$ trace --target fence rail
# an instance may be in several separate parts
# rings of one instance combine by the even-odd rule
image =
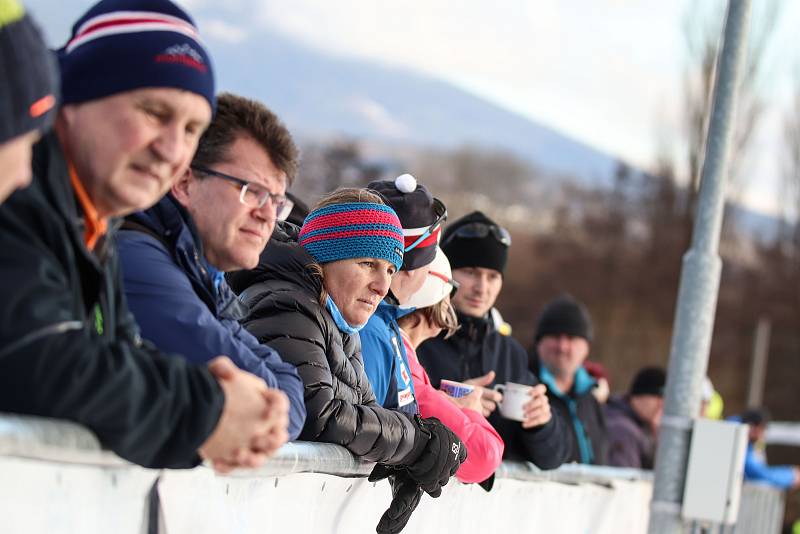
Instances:
[[[228,532],[262,534],[266,532],[371,533],[389,502],[391,492],[386,482],[370,483],[365,479],[373,464],[356,460],[348,451],[335,445],[299,442],[287,444],[259,470],[242,470],[221,477],[205,466],[189,470],[149,470],[128,463],[102,448],[93,434],[82,427],[67,422],[0,414],[0,515],[5,533],[67,533],[166,534]],[[633,469],[570,465],[551,471],[541,471],[531,464],[506,462],[499,468],[494,489],[487,493],[477,486],[451,482],[438,500],[425,497],[407,527],[408,532],[437,532],[448,530],[482,533],[531,526],[530,531],[576,533],[646,533],[652,485],[652,473]],[[783,509],[782,494],[771,489],[748,485],[744,489],[739,523],[735,528],[713,532],[770,534],[779,532]]]

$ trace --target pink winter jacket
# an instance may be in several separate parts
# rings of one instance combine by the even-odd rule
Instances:
[[[416,399],[422,417],[436,417],[456,434],[466,445],[468,454],[465,462],[461,465],[456,474],[458,480],[465,483],[476,483],[484,481],[491,476],[502,461],[504,449],[504,443],[501,437],[481,413],[467,408],[461,408],[448,399],[445,393],[435,389],[431,384],[429,377],[417,358],[415,350],[410,344],[407,338],[403,336],[404,343],[412,375]]]

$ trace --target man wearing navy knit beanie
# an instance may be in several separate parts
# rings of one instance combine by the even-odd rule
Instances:
[[[17,0],[0,0],[0,84],[0,204],[16,189],[26,186],[31,180],[31,148],[41,133],[52,124],[57,97],[58,85],[57,70],[54,57],[47,48],[35,23]]]
[[[274,397],[261,379],[238,369],[224,356],[200,367],[161,352],[142,340],[122,296],[113,234],[117,218],[155,204],[188,166],[201,135],[209,123],[215,105],[213,68],[191,17],[168,0],[104,0],[92,6],[74,25],[68,42],[58,51],[63,99],[53,129],[33,148],[33,183],[0,206],[0,411],[64,418],[84,424],[96,433],[102,444],[128,460],[149,467],[191,467],[205,457],[221,470],[260,464],[272,450],[270,435],[281,425],[284,433],[288,406],[284,397]]]

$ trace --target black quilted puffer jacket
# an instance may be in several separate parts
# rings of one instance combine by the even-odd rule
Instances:
[[[295,365],[304,383],[304,395],[307,411],[306,422],[299,439],[339,444],[365,460],[391,464],[407,464],[412,451],[416,429],[408,415],[381,407],[377,402],[364,370],[359,337],[341,332],[326,308],[320,304],[321,278],[307,267],[315,261],[296,241],[299,228],[289,223],[279,223],[254,270],[231,273],[228,277],[229,284],[250,309],[250,314],[242,322],[246,329],[262,342],[277,350],[283,360]]]

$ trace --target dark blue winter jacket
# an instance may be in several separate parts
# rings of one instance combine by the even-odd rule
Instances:
[[[239,324],[238,320],[244,318],[248,311],[228,286],[223,275],[205,260],[199,236],[189,214],[170,194],[149,210],[131,215],[117,236],[125,290],[129,306],[141,328],[142,336],[157,345],[162,351],[182,354],[188,361],[204,363],[220,355],[226,355],[239,367],[263,378],[268,386],[282,390],[290,400],[289,439],[296,439],[304,425],[306,413],[303,397],[303,384],[294,366],[283,361],[275,350],[260,343]]]

